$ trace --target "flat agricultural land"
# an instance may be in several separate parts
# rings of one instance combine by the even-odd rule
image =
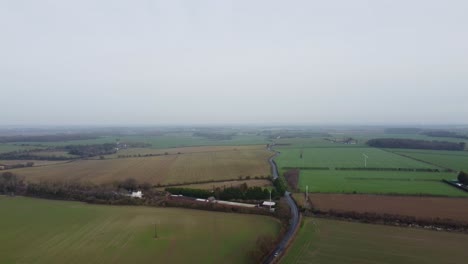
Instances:
[[[113,159],[103,160],[80,160],[69,163],[38,167],[19,169],[13,170],[17,175],[25,177],[27,181],[35,182],[43,180],[58,181],[88,181],[96,183],[111,183],[117,180],[123,180],[129,178],[134,178],[141,182],[147,182],[155,185],[160,184],[174,184],[193,183],[201,181],[241,179],[239,177],[266,177],[270,175],[270,167],[267,160],[273,154],[262,147],[253,149],[241,149],[226,151],[218,151],[149,157]]]
[[[128,143],[136,142],[150,144],[152,148],[171,148],[195,146],[238,145],[250,145],[267,144],[268,142],[265,137],[250,134],[240,135],[234,135],[231,139],[221,140],[193,136],[193,133],[187,132],[183,133],[169,133],[162,135],[138,136],[104,136],[94,139],[76,140],[53,142],[17,142],[17,144],[25,144],[45,146],[85,145],[92,144],[114,143],[118,141]]]
[[[468,172],[468,151],[445,151],[429,150],[425,150],[393,149],[389,151],[409,157],[427,162],[441,167],[448,168],[458,171],[463,170]]]
[[[439,168],[435,166],[408,158],[376,148],[341,147],[331,148],[321,147],[323,148],[303,148],[305,149],[295,148],[291,149],[287,148],[277,148],[281,153],[276,159],[277,163],[280,168],[285,167],[320,167],[335,168],[339,167],[352,168],[361,168],[365,166],[363,153],[368,156],[367,163],[367,168],[409,168],[413,169],[422,168]],[[302,159],[300,156],[302,151]]]
[[[29,162],[33,162],[34,164],[34,166],[44,166],[63,163],[71,162],[69,161],[64,161],[60,160],[56,161],[40,160],[0,160],[0,164],[5,165],[6,165],[25,164]]]
[[[253,150],[264,149],[267,147],[264,145],[248,145],[244,146],[204,146],[192,147],[170,148],[159,149],[149,148],[138,148],[120,149],[117,153],[110,155],[106,155],[105,158],[117,158],[120,156],[133,156],[156,155],[164,155],[189,154],[194,153],[217,152],[225,151],[248,150]],[[99,159],[99,156],[94,158]]]
[[[449,263],[465,263],[468,256],[466,249],[468,245],[468,235],[464,234],[432,231],[428,230],[348,222],[322,219],[304,218],[304,225],[300,230],[296,239],[281,263],[319,263],[323,264],[348,263],[384,263],[417,264],[424,263],[428,264]]]
[[[416,172],[390,171],[348,171],[328,170],[324,171],[320,170],[315,171],[311,170],[302,170],[299,177],[299,182],[300,190],[304,192],[307,185],[310,192],[333,193],[355,193],[378,194],[426,195],[431,195],[461,197],[468,197],[468,193],[442,182],[441,179],[453,179],[457,177],[454,173]]]
[[[70,154],[66,151],[60,151],[56,150],[58,151],[43,151],[31,152],[31,155],[42,157],[48,157],[52,156],[65,157],[72,159],[73,158],[77,158],[78,156]]]
[[[322,211],[329,211],[331,210],[344,212],[348,212],[352,211],[362,213],[368,212],[372,213],[410,216],[422,219],[448,219],[468,223],[468,215],[467,211],[468,205],[468,198],[462,198],[428,197],[414,197],[371,195],[354,195],[332,194],[309,194],[309,199],[312,203],[313,207]],[[304,195],[300,194],[303,199]]]
[[[32,146],[23,146],[12,144],[4,143],[0,143],[0,153],[4,153],[9,152],[26,150],[35,149],[39,149],[42,147]]]
[[[407,169],[436,169],[443,170],[442,167],[412,158],[376,148],[364,147],[320,147],[292,148],[280,146],[276,149],[282,153],[275,158],[281,174],[289,167],[309,168],[325,168],[325,170],[302,169],[299,178],[299,189],[304,192],[307,185],[310,192],[333,193],[356,193],[379,194],[395,194],[412,195],[416,194],[446,196],[458,196],[467,197],[468,193],[462,191],[446,184],[440,180],[445,179],[450,180],[456,178],[456,173],[435,172],[360,170],[365,165],[363,153],[368,156],[367,167],[376,169],[381,168],[396,169],[400,168]],[[350,168],[350,170],[338,170],[334,168]]]
[[[255,244],[256,238],[261,235],[278,235],[280,225],[278,221],[271,217],[252,215],[231,214],[184,209],[93,205],[75,202],[56,201],[19,197],[12,198],[0,196],[0,263],[7,263],[245,263],[249,261],[247,253]],[[157,238],[154,237],[156,223]]]
[[[252,180],[238,180],[234,181],[216,182],[210,183],[192,184],[180,186],[176,187],[189,188],[200,189],[211,190],[215,188],[233,187],[237,187],[245,183],[250,187],[272,187],[272,183],[270,180],[262,179],[256,179]]]

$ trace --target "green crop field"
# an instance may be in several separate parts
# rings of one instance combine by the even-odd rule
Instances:
[[[416,194],[462,197],[468,197],[468,193],[453,187],[441,181],[441,179],[453,179],[457,176],[451,173],[417,172],[387,171],[342,171],[332,170],[328,171],[302,170],[299,179],[299,186],[303,192],[307,185],[310,192],[334,193],[351,193],[388,194],[405,194],[407,195]]]
[[[468,151],[448,151],[426,150],[399,150],[393,149],[392,152],[428,162],[429,163],[448,168],[455,170],[463,170],[468,171]]]
[[[22,146],[13,144],[1,143],[0,144],[0,153],[4,153],[9,152],[27,150],[34,149],[38,149],[42,147],[32,146]]]
[[[225,149],[221,151],[217,150],[209,152],[189,153],[177,155],[167,155],[152,157],[129,158],[98,160],[78,160],[73,162],[41,167],[24,168],[12,170],[20,176],[24,176],[27,181],[36,182],[44,180],[55,181],[88,181],[96,183],[108,183],[129,178],[134,178],[141,182],[147,182],[155,185],[160,184],[173,184],[192,183],[201,181],[228,180],[245,178],[266,177],[270,176],[270,167],[267,160],[273,154],[263,146],[255,147],[241,147]]]
[[[12,198],[0,196],[0,263],[244,263],[248,262],[247,252],[254,246],[256,238],[261,235],[278,235],[280,223],[276,220],[266,216],[231,214],[184,209],[93,205],[75,202],[54,201],[19,197]],[[154,223],[156,223],[157,239],[154,238]]]
[[[300,230],[296,239],[287,254],[281,262],[285,264],[300,263],[319,263],[323,264],[348,263],[382,263],[417,264],[424,263],[428,264],[451,263],[466,263],[468,256],[466,249],[468,245],[468,235],[456,233],[440,232],[419,229],[403,228],[390,226],[356,223],[322,219],[304,218],[304,225]]]
[[[329,168],[344,167],[350,168],[365,167],[363,154],[368,155],[367,163],[367,167],[372,168],[439,168],[434,166],[379,149],[367,147],[367,148],[342,148],[294,148],[296,149],[288,148],[277,148],[282,153],[275,159],[280,169],[281,168],[286,167],[327,167]],[[302,160],[300,157],[301,152],[303,152]]]

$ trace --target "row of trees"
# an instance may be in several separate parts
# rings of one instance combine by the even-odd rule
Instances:
[[[0,194],[15,194],[19,188],[24,186],[24,180],[19,177],[11,172],[5,172],[1,174],[0,175]]]
[[[369,146],[383,148],[397,148],[416,149],[420,149],[443,150],[454,150],[459,151],[465,149],[465,143],[463,142],[458,143],[442,141],[433,141],[421,140],[409,139],[387,138],[379,138],[375,139],[372,139],[366,142]]]
[[[199,137],[203,137],[212,140],[231,140],[232,138],[235,134],[224,134],[220,133],[202,132],[196,132],[192,134],[194,135],[192,136]]]
[[[465,222],[449,219],[443,219],[435,217],[433,218],[418,218],[411,216],[401,215],[385,214],[369,212],[341,211],[330,210],[328,211],[322,211],[317,209],[313,209],[312,212],[314,216],[320,216],[330,218],[334,218],[350,220],[367,223],[385,224],[389,225],[408,226],[430,227],[434,229],[442,228],[448,230],[456,230],[466,232],[468,231],[468,224]]]
[[[71,145],[65,146],[65,150],[68,151],[69,154],[78,156],[83,157],[91,157],[95,156],[111,154],[116,153],[116,145],[112,143],[104,143],[104,144],[82,145]]]
[[[34,166],[34,162],[27,162],[25,163],[21,163],[6,165],[1,165],[3,166],[5,170],[12,169],[21,168],[30,167]]]
[[[453,138],[464,139],[468,139],[468,136],[464,135],[461,135],[454,132],[442,130],[436,130],[432,131],[427,131],[420,134],[422,134],[433,137],[440,137]]]
[[[210,197],[214,197],[221,200],[259,200],[268,199],[270,195],[269,189],[264,189],[260,187],[248,187],[246,183],[244,183],[238,187],[228,187],[223,189],[217,188],[211,191],[199,189],[171,187],[164,189],[168,192],[175,195],[180,195],[197,198],[201,198],[206,199]],[[274,190],[272,190],[271,196],[276,198],[279,194]]]

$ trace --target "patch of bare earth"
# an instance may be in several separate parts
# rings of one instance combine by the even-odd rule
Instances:
[[[393,196],[373,195],[360,195],[338,194],[310,194],[309,197],[313,207],[322,211],[330,211],[351,212],[399,215],[415,217],[421,219],[449,219],[463,222],[468,224],[468,199],[462,198],[426,197]]]

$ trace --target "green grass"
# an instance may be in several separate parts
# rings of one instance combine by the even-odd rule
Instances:
[[[279,231],[279,222],[272,218],[264,216],[218,213],[194,210],[167,208],[89,205],[83,203],[45,200],[19,197],[13,198],[0,196],[0,263],[244,263],[248,261],[247,253],[254,245],[257,236],[264,234],[277,235]],[[154,225],[156,221],[158,238],[154,240]]]
[[[389,150],[395,153],[411,157],[416,159],[421,160],[447,168],[459,171],[460,170],[468,171],[468,151],[448,151],[426,150],[399,150],[393,149]]]
[[[463,197],[468,197],[468,193],[453,187],[441,181],[441,179],[454,179],[456,175],[449,173],[403,172],[383,171],[339,171],[335,170],[325,171],[320,171],[302,170],[300,174],[299,185],[303,192],[308,185],[310,192],[335,193],[351,193],[388,194],[393,194],[414,195],[418,194],[444,196]]]
[[[304,191],[307,185],[311,192],[338,193],[352,193],[391,194],[416,195],[421,194],[426,195],[449,196],[468,196],[467,193],[441,182],[442,179],[456,179],[455,173],[392,171],[334,170],[336,168],[364,168],[364,154],[368,155],[367,168],[375,168],[440,169],[443,168],[377,148],[363,147],[337,147],[291,148],[276,147],[282,153],[275,159],[282,174],[290,167],[321,167],[330,168],[330,170],[301,170],[299,181],[299,188]],[[457,156],[453,157],[448,155],[443,157],[448,161],[455,162],[459,165],[465,156]],[[300,156],[301,150],[303,153],[302,160]],[[439,154],[438,159],[443,160]]]
[[[278,148],[281,153],[276,159],[279,167],[327,167],[331,168],[342,167],[355,168],[360,167],[364,167],[364,158],[363,154],[365,154],[369,157],[367,160],[367,167],[372,168],[437,168],[437,167],[382,150],[375,148],[359,148],[356,147],[352,148],[306,148],[302,149],[298,148],[293,149],[287,148],[288,149]],[[303,153],[302,160],[300,157],[301,150]]]
[[[281,263],[287,264],[300,263],[319,263],[323,264],[348,263],[375,263],[418,264],[423,263],[427,264],[450,263],[466,263],[468,256],[466,249],[468,245],[468,235],[464,234],[395,227],[390,226],[356,223],[322,219],[304,218],[305,222],[292,246]]]
[[[32,149],[37,149],[42,147],[32,146],[23,146],[6,143],[0,143],[0,153],[3,153],[16,151]]]

